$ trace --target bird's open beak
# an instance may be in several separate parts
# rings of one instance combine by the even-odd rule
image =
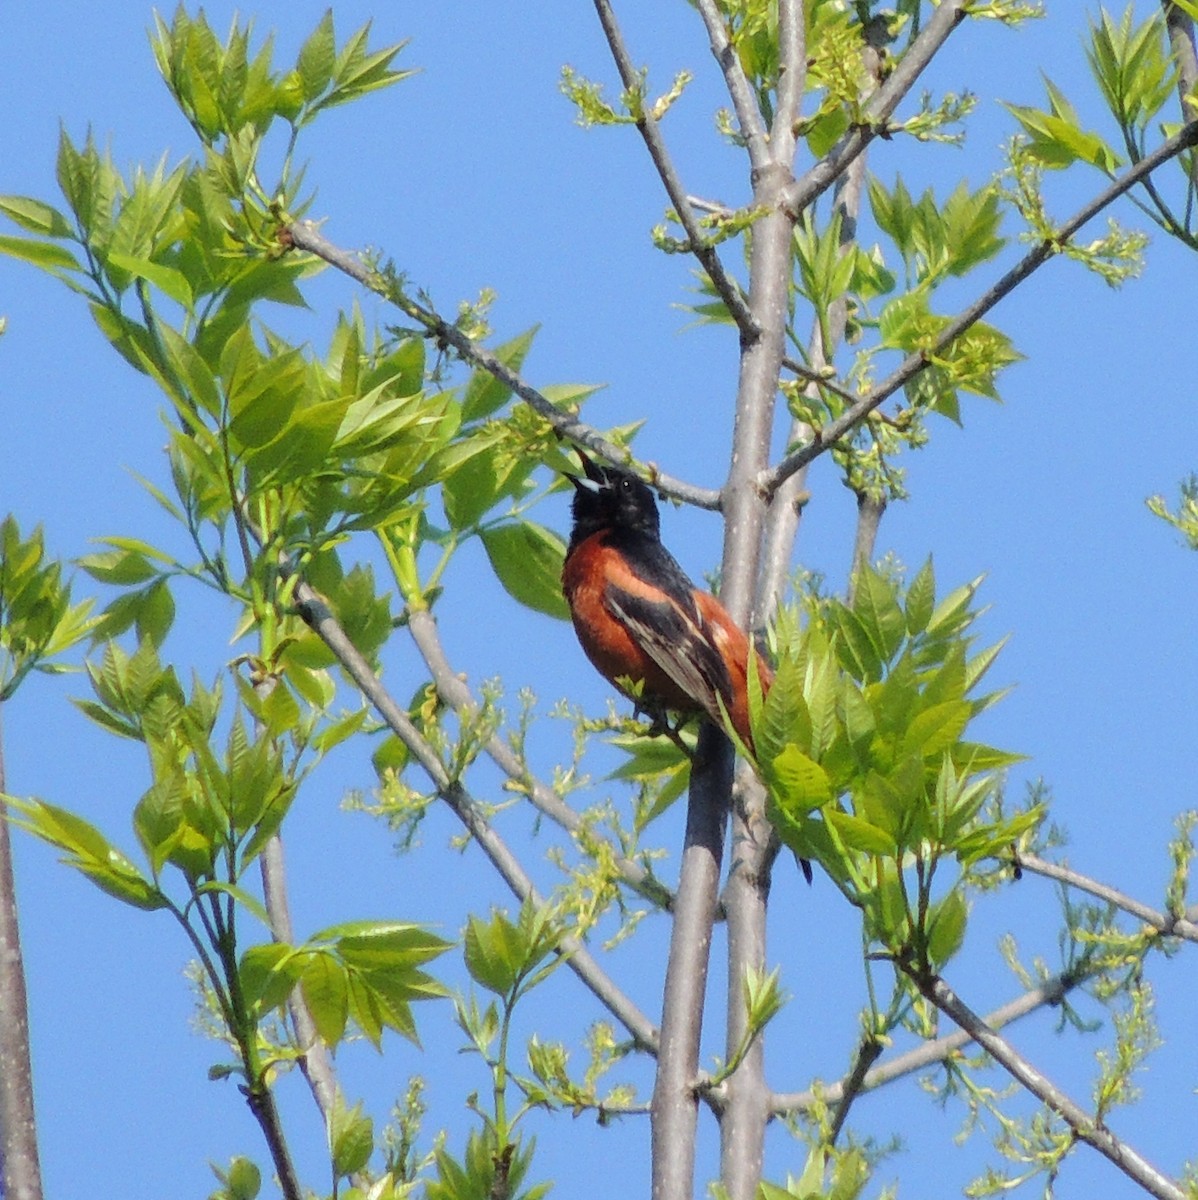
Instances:
[[[585,472],[586,478],[579,477],[569,472],[563,472],[574,485],[577,490],[598,493],[606,481],[602,470],[580,448],[574,447]]]

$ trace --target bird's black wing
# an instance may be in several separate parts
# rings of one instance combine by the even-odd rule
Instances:
[[[686,697],[714,718],[719,718],[718,695],[730,704],[732,685],[727,667],[708,635],[707,628],[690,595],[688,605],[682,606],[664,592],[658,598],[609,584],[604,599],[609,609],[649,657]]]

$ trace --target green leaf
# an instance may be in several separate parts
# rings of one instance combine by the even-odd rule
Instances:
[[[954,888],[943,899],[932,906],[928,913],[927,936],[927,952],[932,965],[937,969],[942,968],[957,951],[963,942],[968,918],[968,905],[960,888]]]
[[[782,658],[753,731],[758,756],[761,762],[768,762],[778,755],[788,743],[810,747],[812,739],[810,717],[803,694],[803,667],[793,653]]]
[[[54,272],[65,270],[81,273],[82,269],[74,254],[69,250],[57,243],[9,235],[0,235],[0,252],[42,268]]]
[[[311,102],[320,96],[332,79],[336,56],[335,36],[332,9],[325,12],[316,28],[302,46],[296,64],[296,70],[300,80],[305,101]]]
[[[259,1168],[250,1160],[239,1155],[232,1160],[227,1171],[221,1175],[227,1194],[227,1200],[256,1200],[261,1188],[261,1174]]]
[[[472,915],[468,921],[464,942],[465,963],[471,976],[478,984],[502,997],[508,995],[516,985],[524,969],[528,951],[527,943],[519,927],[498,911],[494,911],[489,922]]]
[[[283,1006],[304,969],[304,957],[296,952],[293,947],[281,943],[269,942],[248,948],[243,954],[238,967],[238,979],[247,1003],[260,1016]]]
[[[89,575],[101,582],[119,586],[128,586],[145,582],[158,576],[159,568],[150,563],[142,551],[131,546],[86,556],[80,559],[79,564]]]
[[[196,888],[196,895],[215,893],[228,895],[255,917],[259,922],[269,930],[273,929],[273,923],[265,906],[254,896],[240,887],[217,880],[205,882]]]
[[[896,587],[867,564],[862,564],[857,573],[853,610],[882,662],[889,663],[901,645],[906,632],[906,618],[899,603]]]
[[[833,799],[831,784],[824,769],[791,742],[769,765],[768,771],[776,804],[794,816],[823,806]]]
[[[833,806],[823,810],[824,819],[835,832],[847,848],[862,851],[866,853],[893,856],[897,853],[897,846],[893,837],[884,830],[858,817],[841,811]]]
[[[940,758],[943,753],[958,742],[972,715],[972,705],[966,700],[949,700],[926,709],[915,716],[906,730],[899,751],[899,755],[916,754],[926,760]]]
[[[1066,111],[1053,96],[1054,107],[1062,107],[1060,115],[1031,107],[1004,103],[1023,129],[1029,140],[1028,152],[1044,166],[1051,169],[1061,169],[1077,161],[1084,161],[1111,176],[1123,161],[1100,136],[1083,130],[1071,108]]]
[[[562,620],[569,620],[569,611],[561,590],[561,573],[565,550],[564,542],[557,534],[537,524],[522,520],[503,524],[483,531],[481,536],[490,562],[501,584],[515,600],[534,610]]]
[[[115,266],[133,276],[151,283],[171,299],[186,309],[191,309],[195,299],[190,282],[181,270],[132,255],[111,250],[106,261],[111,266]]]
[[[14,195],[0,195],[0,210],[27,231],[56,238],[70,238],[73,234],[72,227],[63,214],[51,206],[37,199]]]
[[[337,1046],[343,1038],[349,1014],[348,989],[345,967],[330,953],[323,951],[313,951],[307,955],[300,982],[311,1016],[321,1039],[331,1048]]]
[[[961,631],[974,619],[969,610],[973,598],[985,576],[979,575],[968,583],[957,588],[936,606],[927,626],[927,633],[942,636],[951,636]]]
[[[345,962],[359,968],[400,967],[426,962],[448,950],[453,945],[418,924],[389,921],[355,921],[333,926],[314,936],[313,941],[333,941]]]
[[[360,1172],[366,1167],[374,1148],[373,1124],[371,1118],[363,1113],[360,1102],[349,1109],[339,1097],[330,1115],[329,1132],[330,1153],[335,1177],[344,1178]]]
[[[905,599],[905,610],[907,633],[913,637],[925,631],[931,618],[935,603],[935,580],[932,561],[929,557],[908,587]]]

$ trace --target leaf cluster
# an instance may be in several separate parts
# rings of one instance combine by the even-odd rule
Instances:
[[[1002,771],[1019,757],[967,738],[968,725],[1001,695],[974,693],[1001,646],[972,651],[973,597],[980,581],[974,580],[937,602],[932,565],[927,563],[904,590],[869,566],[858,571],[852,602],[827,599],[810,604],[807,626],[780,636],[778,672],[768,694],[754,709],[753,728],[759,770],[769,790],[769,812],[780,837],[799,857],[819,863],[850,902],[862,910],[866,944],[895,959],[931,969],[945,962],[962,942],[968,913],[962,873],[984,858],[996,857],[1034,828],[1041,817],[1036,808],[1006,819],[988,820],[985,807],[1000,785]],[[955,877],[932,888],[938,869],[955,861]]]
[[[53,660],[89,635],[95,627],[96,619],[90,616],[91,600],[71,605],[69,583],[63,581],[60,563],[45,557],[44,536],[39,526],[26,539],[21,536],[15,517],[9,514],[0,523],[0,704],[10,699],[29,672],[55,673],[65,668]]]

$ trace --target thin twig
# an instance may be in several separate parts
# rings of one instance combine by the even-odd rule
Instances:
[[[450,777],[434,749],[382,684],[318,593],[302,579],[295,586],[295,599],[302,618],[325,643],[387,725],[403,743],[430,778],[436,790],[472,836],[518,900],[543,905],[543,901],[523,867],[460,782]],[[643,1048],[655,1053],[658,1045],[657,1031],[649,1020],[615,984],[582,943],[573,937],[566,937],[559,948],[569,967]]]
[[[852,1070],[842,1085],[841,1093],[836,1104],[836,1109],[829,1132],[829,1143],[834,1145],[843,1129],[853,1102],[866,1090],[865,1081],[873,1064],[882,1053],[882,1043],[874,1037],[867,1036],[859,1043]]]
[[[757,337],[759,329],[747,305],[739,284],[727,273],[714,246],[710,244],[699,225],[660,131],[660,126],[652,113],[642,104],[636,123],[672,206],[687,236],[691,250],[707,274],[744,338]],[[634,66],[609,0],[594,0],[595,8],[623,85],[630,92],[641,86],[641,77]]]
[[[367,266],[359,257],[336,246],[321,234],[316,223],[305,220],[286,225],[278,234],[283,244],[314,255],[390,302],[411,319],[419,323],[438,344],[451,347],[462,360],[491,374],[547,421],[563,438],[587,449],[609,462],[627,465],[632,459],[627,450],[608,441],[596,430],[557,406],[494,355],[435,312],[398,291],[382,272]],[[660,492],[684,503],[710,510],[719,510],[721,499],[720,491],[696,487],[652,468],[648,472],[653,486]]]
[[[805,468],[786,480],[774,495],[767,517],[763,543],[762,566],[755,609],[758,622],[762,622],[781,602],[790,576],[791,566],[803,505],[807,497]],[[823,322],[817,313],[813,319],[807,354],[809,367],[785,356],[782,365],[809,382],[805,395],[815,399],[820,389],[827,389],[851,405],[861,398],[825,378],[833,372],[832,363],[844,336],[847,318],[847,304],[843,296],[832,303]],[[862,154],[852,163],[837,184],[834,206],[840,217],[840,239],[842,248],[855,239],[868,155]],[[788,432],[788,445],[802,444],[810,440],[813,428],[805,421],[795,416]]]
[[[1090,1145],[1150,1194],[1161,1200],[1186,1200],[1186,1192],[1178,1183],[1158,1170],[1096,1118],[1087,1112],[1015,1050],[1013,1046],[968,1007],[940,976],[915,973],[912,977],[921,994],[962,1029],[1015,1079],[1068,1125],[1078,1139]]]
[[[1053,238],[1042,240],[980,297],[946,325],[926,349],[911,353],[894,372],[836,419],[813,433],[812,441],[764,474],[759,481],[760,489],[769,496],[787,478],[820,455],[857,426],[873,411],[948,348],[950,344],[1045,263],[1059,253],[1064,244],[1092,219],[1159,166],[1198,143],[1198,120],[1187,125],[1120,177],[1061,226]]]
[[[1184,914],[1173,915],[1153,909],[1118,890],[1073,870],[1031,854],[1018,853],[1013,860],[1018,868],[1027,872],[1049,878],[1086,893],[1125,912],[1148,925],[1161,935],[1198,942],[1198,925]]]
[[[830,367],[823,370],[817,370],[801,363],[792,357],[785,356],[782,363],[783,367],[820,389],[825,389],[850,404],[855,404],[862,398],[860,394],[837,382]]]
[[[243,1088],[247,1103],[260,1128],[267,1143],[276,1174],[280,1190],[285,1200],[303,1200],[304,1190],[300,1184],[283,1130],[273,1091],[264,1084],[255,1089]]]

